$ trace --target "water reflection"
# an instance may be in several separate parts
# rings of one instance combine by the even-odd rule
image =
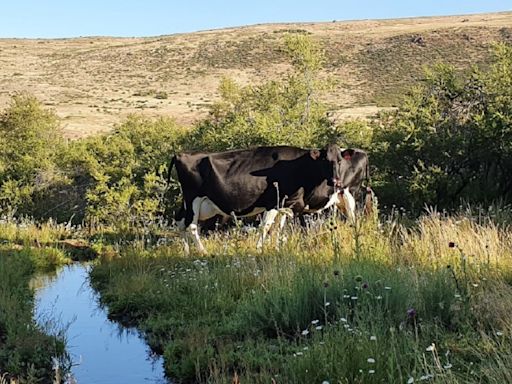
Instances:
[[[45,322],[49,318],[55,319],[63,326],[67,327],[66,335],[68,350],[72,357],[74,364],[72,372],[76,382],[80,384],[149,383],[168,383],[164,378],[162,363],[162,359],[151,354],[144,341],[134,329],[128,329],[108,320],[105,311],[98,306],[97,294],[93,291],[88,282],[88,267],[81,264],[75,264],[65,267],[55,276],[39,279],[33,284],[36,290],[36,319],[41,322]]]

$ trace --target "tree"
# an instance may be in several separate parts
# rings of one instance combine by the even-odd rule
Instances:
[[[330,124],[326,116],[326,107],[316,99],[317,94],[325,85],[316,78],[323,59],[322,50],[306,35],[290,35],[285,38],[284,44],[293,66],[293,72],[281,81],[275,80],[256,86],[240,86],[230,79],[222,79],[218,90],[222,99],[211,107],[209,117],[201,122],[190,136],[186,145],[190,148],[218,151],[227,149],[242,148],[258,145],[277,145],[316,146]]]

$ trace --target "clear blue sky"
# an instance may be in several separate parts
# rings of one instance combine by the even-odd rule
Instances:
[[[35,37],[120,36],[151,36],[271,22],[322,21],[404,17],[417,16],[467,14],[472,13],[506,11],[512,10],[512,0],[312,0],[308,1],[298,0],[129,0],[0,0],[0,37]]]

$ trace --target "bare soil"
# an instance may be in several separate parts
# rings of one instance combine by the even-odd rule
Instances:
[[[208,114],[208,108],[218,97],[217,88],[221,77],[228,76],[243,84],[255,84],[285,75],[291,69],[283,49],[283,34],[291,32],[307,33],[325,49],[326,59],[323,75],[335,80],[335,87],[323,96],[336,119],[365,117],[373,115],[382,108],[393,107],[411,84],[421,80],[424,66],[439,62],[451,63],[462,71],[474,64],[486,65],[490,62],[492,43],[498,41],[512,42],[512,12],[501,13],[458,16],[318,23],[269,24],[145,38],[90,37],[67,39],[0,39],[0,108],[4,109],[13,93],[23,91],[31,92],[61,117],[65,137],[76,138],[107,131],[131,113],[141,113],[149,116],[164,115],[174,117],[179,124],[190,125]]]

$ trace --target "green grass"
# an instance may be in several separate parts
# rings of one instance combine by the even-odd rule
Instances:
[[[511,282],[512,239],[508,231],[491,224],[479,225],[465,217],[443,217],[433,214],[417,221],[413,227],[405,228],[394,222],[381,226],[371,219],[353,226],[343,223],[333,223],[322,225],[306,234],[299,228],[290,228],[288,242],[278,250],[270,243],[262,254],[255,252],[256,234],[247,234],[235,229],[226,234],[215,234],[205,241],[209,257],[184,257],[178,244],[155,248],[124,247],[118,256],[105,258],[93,268],[91,279],[113,317],[135,325],[145,332],[151,347],[164,354],[166,373],[177,382],[228,383],[236,376],[246,383],[323,383],[417,382],[423,379],[440,383],[498,383],[510,381],[508,365],[512,360],[510,312],[512,308]]]
[[[13,377],[24,383],[51,383],[55,377],[55,361],[59,362],[59,373],[65,373],[69,368],[69,360],[65,351],[65,342],[63,334],[48,322],[47,326],[37,325],[33,317],[34,297],[33,291],[29,286],[29,282],[36,271],[45,271],[54,270],[59,265],[68,262],[62,251],[52,248],[13,247],[8,245],[2,245],[0,251],[0,373],[4,378]]]

